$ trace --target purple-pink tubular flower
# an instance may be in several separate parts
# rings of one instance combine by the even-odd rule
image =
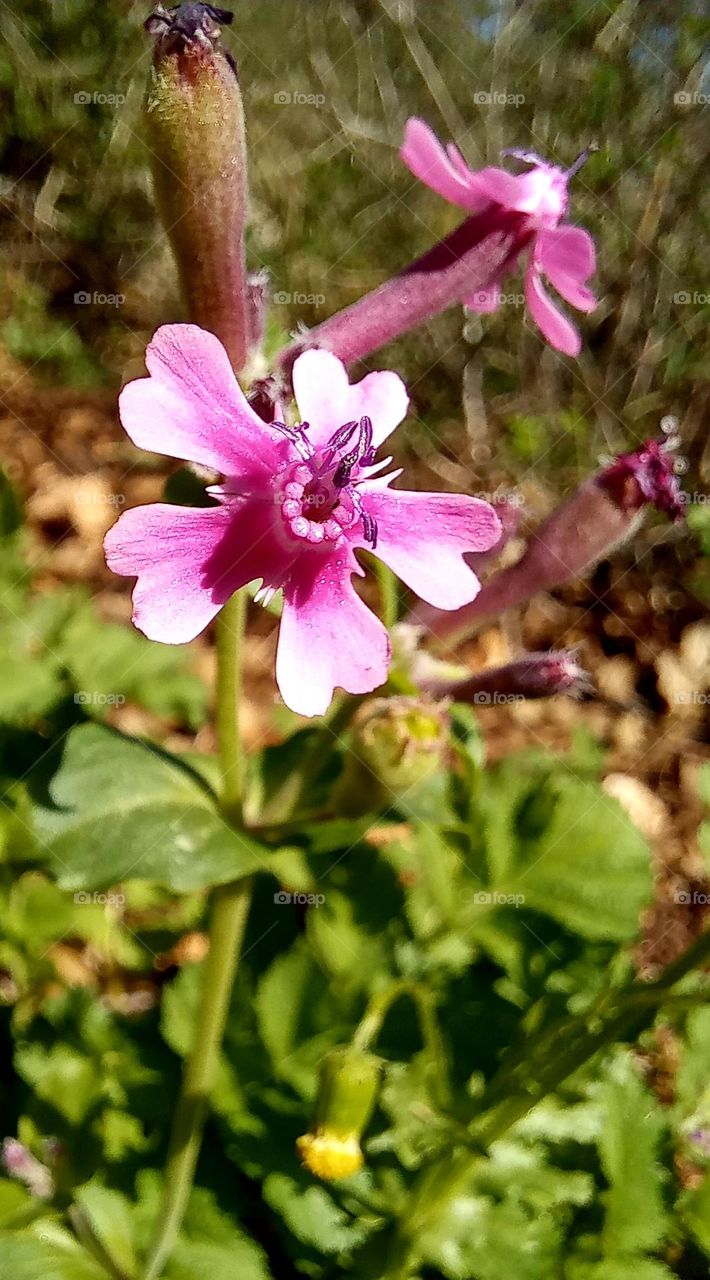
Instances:
[[[551,346],[569,356],[578,356],[582,343],[579,331],[549,297],[542,282],[545,276],[565,301],[580,311],[590,312],[598,300],[585,284],[595,270],[595,246],[588,232],[564,222],[568,209],[568,183],[585,156],[566,172],[529,152],[506,152],[530,166],[527,173],[515,175],[494,166],[473,172],[453,143],[444,148],[432,130],[421,120],[412,117],[407,123],[401,156],[414,175],[447,200],[475,215],[498,206],[502,212],[516,211],[528,217],[532,234],[525,277],[525,296],[530,313]],[[501,300],[500,278],[487,288],[475,290],[464,302],[480,314],[495,311]]]
[[[635,511],[649,504],[655,505],[658,510],[667,514],[676,522],[684,519],[686,498],[681,488],[672,451],[673,446],[666,440],[651,440],[645,442],[639,450],[618,456],[601,474],[598,479],[599,485],[612,495],[620,509],[627,511]]]
[[[265,602],[280,588],[284,590],[275,674],[284,700],[295,712],[312,717],[326,711],[336,685],[352,693],[370,692],[386,681],[391,642],[384,626],[355,593],[351,578],[364,572],[354,554],[359,548],[374,551],[414,592],[440,609],[457,609],[475,598],[480,585],[463,554],[490,548],[500,536],[500,523],[491,505],[470,496],[401,491],[389,487],[400,471],[381,474],[391,459],[375,463],[375,452],[407,414],[408,397],[402,380],[393,372],[373,372],[351,386],[341,361],[324,350],[308,350],[294,362],[293,382],[299,417],[296,425],[264,422],[249,405],[234,376],[226,352],[215,336],[191,324],[160,327],[145,354],[149,377],[127,384],[120,396],[121,421],[137,446],[195,463],[221,474],[223,482],[209,489],[219,504],[211,508],[187,508],[161,503],[124,512],[105,540],[107,563],[116,574],[136,577],[133,621],[149,638],[168,643],[186,643],[202,631],[234,592],[254,580],[262,581],[256,598]]]

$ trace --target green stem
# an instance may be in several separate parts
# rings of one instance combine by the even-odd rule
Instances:
[[[202,991],[190,1054],[185,1065],[180,1094],[176,1106],[165,1174],[165,1196],[159,1225],[147,1262],[143,1280],[157,1280],[175,1244],[192,1188],[210,1096],[214,1086],[225,1025],[251,900],[251,881],[243,880],[217,888],[213,895],[209,935],[210,945],[202,977]],[[239,825],[241,817],[242,785],[241,751],[238,715],[240,688],[240,650],[246,610],[244,599],[235,595],[221,613],[218,626],[217,720],[222,777],[221,811],[231,825]]]
[[[242,688],[241,669],[241,653],[248,603],[246,592],[242,591],[232,596],[220,613],[217,624],[217,665],[216,720],[222,780],[221,795],[221,809],[225,817],[239,827],[242,822],[242,798],[243,786],[239,715]]]
[[[352,1047],[358,1050],[368,1051],[376,1040],[386,1017],[392,1005],[403,996],[409,997],[415,1004],[428,1065],[429,1086],[434,1103],[445,1111],[451,1106],[451,1093],[445,1051],[436,1015],[434,995],[411,980],[401,978],[370,999],[364,1014],[352,1037]]]
[[[381,603],[381,614],[384,625],[389,631],[397,623],[399,615],[399,592],[398,579],[391,569],[380,560],[373,557],[373,563],[379,583]]]
[[[300,764],[291,772],[263,806],[258,821],[259,829],[280,827],[302,811],[310,789],[327,761],[332,756],[335,745],[364,700],[364,695],[347,695],[333,703],[313,735],[303,754]]]
[[[366,1010],[352,1037],[352,1047],[363,1052],[369,1050],[379,1033],[386,1016],[392,1004],[403,995],[413,995],[412,984],[404,979],[393,983],[383,991],[372,997],[368,1003]]]

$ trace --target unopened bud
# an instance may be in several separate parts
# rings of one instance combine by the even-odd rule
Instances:
[[[31,1152],[19,1140],[7,1137],[2,1144],[2,1162],[6,1170],[11,1176],[24,1183],[31,1195],[39,1199],[50,1199],[54,1193],[54,1183],[50,1170],[33,1156]]]
[[[321,1063],[319,1089],[314,1120],[310,1131],[297,1140],[297,1149],[304,1164],[315,1175],[325,1180],[335,1180],[351,1176],[362,1167],[364,1159],[360,1144],[360,1138],[371,1117],[377,1098],[381,1069],[380,1060],[374,1056],[348,1047],[331,1050]]]
[[[440,769],[447,743],[447,728],[445,715],[435,702],[424,698],[399,696],[374,700],[364,704],[353,721],[345,770],[338,787],[338,801],[349,813],[365,811],[375,804],[391,801],[393,795],[402,794]]]
[[[554,589],[570,581],[584,577],[599,561],[610,554],[636,531],[648,506],[653,505],[677,519],[683,514],[683,497],[666,442],[649,441],[637,452],[623,455],[585,482],[558,507],[531,537],[520,560],[492,576],[472,603],[456,611],[444,613],[423,605],[414,609],[408,621],[425,626],[432,634],[442,637],[464,632],[484,619],[497,616],[506,610],[524,603],[540,591]]]
[[[456,701],[483,705],[522,699],[535,699],[563,694],[576,697],[591,690],[591,679],[579,663],[574,649],[557,651],[530,653],[506,665],[488,669],[462,679],[450,680],[430,679],[423,682],[425,688],[434,695],[452,698]]]
[[[220,26],[232,21],[231,13],[208,4],[187,3],[168,10],[159,4],[144,26],[155,40],[153,65],[147,99],[147,123],[157,204],[175,253],[190,320],[216,334],[224,344],[235,370],[243,369],[247,355],[247,337],[244,236],[247,200],[246,142],[242,99],[233,58],[222,48]]]

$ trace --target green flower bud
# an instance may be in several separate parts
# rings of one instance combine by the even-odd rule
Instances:
[[[391,801],[392,795],[402,793],[437,772],[442,764],[447,746],[447,720],[441,705],[421,697],[396,696],[391,698],[376,699],[364,704],[354,719],[344,772],[338,784],[338,802],[349,813],[363,812],[377,804]]]
[[[297,1149],[305,1166],[317,1176],[325,1180],[335,1180],[350,1176],[361,1168],[364,1161],[359,1139],[370,1119],[376,1104],[381,1070],[380,1060],[374,1056],[346,1046],[329,1052],[321,1063],[319,1090],[314,1121],[310,1131],[297,1140]]]
[[[242,370],[247,360],[247,334],[244,236],[247,202],[246,140],[242,100],[234,61],[221,45],[220,24],[231,22],[232,14],[207,4],[183,4],[169,10],[159,5],[144,25],[155,41],[153,64],[147,96],[147,128],[157,204],[176,257],[190,320],[218,335],[227,350],[235,370]]]

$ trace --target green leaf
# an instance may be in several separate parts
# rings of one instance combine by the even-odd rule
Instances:
[[[77,1190],[75,1199],[87,1218],[93,1233],[107,1254],[117,1265],[120,1270],[132,1275],[136,1268],[136,1257],[133,1245],[133,1228],[130,1203],[119,1193],[108,1189],[95,1179]]]
[[[645,841],[617,803],[594,784],[563,775],[533,783],[512,763],[497,772],[494,788],[486,787],[484,837],[489,870],[489,888],[500,894],[522,896],[525,907],[544,913],[589,939],[627,940],[636,935],[640,911],[649,899],[652,886],[650,855]]]
[[[229,828],[219,814],[211,791],[178,758],[102,726],[92,724],[76,727],[66,738],[62,759],[35,811],[36,830],[47,848],[61,886],[69,890],[97,891],[127,879],[152,880],[180,893],[227,882],[268,867],[268,851],[252,839]]]
[[[36,1198],[32,1198],[24,1186],[17,1182],[8,1179],[0,1178],[0,1229],[22,1226],[43,1211],[44,1206],[40,1205]]]
[[[0,642],[0,665],[2,669],[2,681],[0,685],[0,724],[21,726],[32,724],[49,713],[66,693],[66,688],[59,663],[49,654],[32,658],[28,653]]]
[[[273,1173],[268,1175],[263,1184],[263,1194],[266,1201],[283,1219],[292,1232],[301,1242],[314,1246],[320,1253],[333,1254],[356,1247],[367,1238],[370,1229],[366,1223],[352,1218],[337,1204],[328,1190],[324,1187],[312,1185],[304,1188],[301,1182],[281,1174]]]
[[[141,1121],[135,1116],[123,1111],[106,1108],[96,1123],[95,1128],[100,1136],[106,1160],[110,1162],[123,1160],[129,1153],[145,1151],[150,1144],[145,1134]]]
[[[710,1258],[710,1172],[707,1172],[700,1186],[693,1190],[688,1190],[681,1196],[678,1207],[681,1218],[685,1222],[697,1243],[706,1255]]]
[[[10,1280],[88,1280],[107,1280],[107,1272],[86,1251],[69,1232],[62,1229],[54,1223],[42,1221],[33,1228],[33,1234],[17,1234],[0,1232],[0,1257],[2,1261],[4,1275]]]
[[[450,1147],[452,1138],[450,1122],[433,1109],[430,1099],[430,1083],[431,1065],[429,1057],[424,1053],[420,1053],[407,1063],[392,1063],[388,1065],[379,1101],[380,1106],[390,1119],[390,1127],[368,1143],[368,1152],[372,1153],[393,1150],[402,1165],[407,1169],[415,1169],[442,1149]]]
[[[196,1280],[196,1277],[205,1276],[212,1280],[254,1280],[270,1280],[271,1275],[264,1252],[249,1238],[234,1231],[233,1237],[228,1244],[179,1240],[164,1272],[165,1280]]]
[[[98,1063],[75,1050],[66,1044],[57,1044],[48,1050],[38,1043],[18,1044],[15,1057],[15,1063],[18,1073],[31,1085],[38,1096],[55,1107],[73,1125],[79,1124],[102,1095],[104,1082]]]
[[[79,699],[88,715],[102,718],[110,707],[128,699],[137,702],[156,714],[186,722],[192,728],[198,728],[206,718],[206,690],[202,681],[187,669],[187,660],[181,649],[149,641],[133,629],[97,619],[89,602],[83,601],[72,613],[55,647],[69,671]]]
[[[275,959],[259,983],[254,1004],[260,1036],[270,1055],[277,1075],[288,1080],[301,1092],[310,1094],[315,1086],[318,1063],[324,1052],[336,1042],[339,1034],[344,1037],[347,1033],[347,1025],[338,1018],[337,1006],[328,991],[326,981],[311,952],[301,941]]]
[[[708,1063],[710,1059],[710,1008],[702,1006],[689,1012],[686,1020],[685,1040],[675,1082],[675,1109],[681,1118],[685,1118],[701,1107],[704,1112],[708,1110],[710,1099],[708,1072]]]
[[[530,1214],[519,1205],[506,1202],[495,1204],[483,1197],[468,1195],[454,1199],[422,1235],[418,1243],[426,1262],[432,1264],[453,1280],[498,1280],[504,1277],[513,1277],[517,1280],[545,1280],[559,1273],[560,1230],[552,1216],[544,1213]]]
[[[631,1256],[627,1258],[608,1260],[596,1263],[579,1263],[572,1259],[569,1265],[568,1280],[676,1280],[676,1274],[661,1262],[653,1259]]]
[[[230,1213],[220,1209],[213,1193],[201,1186],[192,1190],[179,1237],[161,1275],[167,1280],[195,1280],[203,1276],[216,1280],[270,1280],[271,1275],[264,1250],[234,1225],[234,1216],[240,1217],[240,1207],[230,1198]],[[134,1209],[137,1232],[145,1247],[153,1237],[156,1220],[163,1207],[163,1181],[151,1170],[143,1170],[137,1177],[138,1201]]]
[[[477,1187],[487,1193],[493,1193],[501,1199],[510,1193],[537,1212],[544,1212],[566,1204],[582,1206],[592,1202],[595,1189],[592,1174],[583,1171],[558,1168],[548,1162],[546,1149],[541,1145],[528,1146],[516,1141],[502,1140],[493,1144],[488,1159],[481,1167],[477,1180]]]
[[[602,1090],[601,1099],[605,1112],[605,1121],[599,1140],[599,1149],[603,1171],[610,1187],[603,1197],[606,1208],[603,1236],[604,1252],[609,1256],[651,1251],[663,1240],[668,1226],[662,1192],[665,1175],[657,1161],[659,1145],[666,1125],[658,1105],[641,1080],[630,1055],[621,1053],[612,1064]]]

